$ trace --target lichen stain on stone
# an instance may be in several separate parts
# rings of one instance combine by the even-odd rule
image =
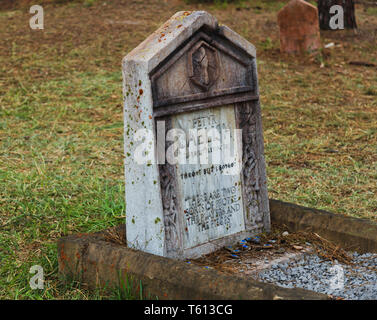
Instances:
[[[64,261],[69,261],[69,259],[66,255],[62,247],[60,254],[61,260]]]

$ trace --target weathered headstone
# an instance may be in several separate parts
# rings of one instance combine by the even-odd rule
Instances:
[[[312,51],[319,49],[321,45],[320,38],[318,20],[318,11],[316,7],[302,0],[292,0],[279,11],[277,17],[280,35],[280,48],[281,52],[292,53],[296,53]]]
[[[270,222],[266,180],[264,153],[255,52],[254,46],[227,27],[218,25],[217,20],[205,11],[177,13],[123,59],[124,99],[124,116],[126,202],[126,232],[127,242],[130,247],[158,255],[181,259],[198,256],[215,250],[220,247],[270,228]],[[227,145],[232,152],[230,157],[225,157]]]

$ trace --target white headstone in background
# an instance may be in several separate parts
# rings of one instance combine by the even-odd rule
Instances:
[[[124,112],[126,203],[126,230],[127,242],[130,247],[158,255],[181,259],[196,257],[262,231],[269,231],[270,223],[259,96],[254,46],[225,26],[220,26],[214,17],[203,11],[177,13],[124,58],[123,69],[125,107]]]

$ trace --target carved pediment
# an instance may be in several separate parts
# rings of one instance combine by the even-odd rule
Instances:
[[[217,104],[224,103],[224,99],[232,97],[233,102],[250,100],[256,97],[255,85],[256,72],[254,58],[232,44],[226,39],[216,34],[208,34],[201,29],[185,44],[177,49],[151,73],[154,107],[154,112],[158,115],[181,112],[200,106],[213,106]]]

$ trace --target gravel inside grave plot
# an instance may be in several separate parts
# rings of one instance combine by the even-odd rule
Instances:
[[[289,233],[280,228],[275,227],[270,234],[263,234],[257,237],[245,239],[230,247],[225,247],[215,252],[197,259],[187,261],[187,263],[195,264],[207,269],[212,268],[224,273],[240,275],[264,282],[272,283],[287,288],[302,288],[330,295],[333,299],[368,300],[377,300],[377,254],[368,253],[362,254],[345,250],[316,234],[310,233]]]
[[[259,273],[257,278],[261,281],[275,284],[283,287],[290,288],[298,287],[330,295],[336,298],[355,300],[377,300],[377,274],[376,270],[377,260],[377,254],[373,254],[369,253],[361,255],[352,252],[353,258],[353,265],[347,265],[336,262],[325,261],[315,254],[306,254],[283,263],[273,263],[271,267]]]

